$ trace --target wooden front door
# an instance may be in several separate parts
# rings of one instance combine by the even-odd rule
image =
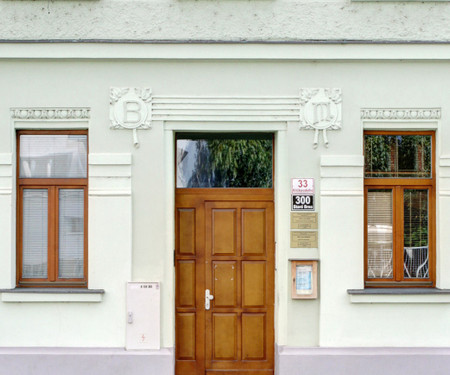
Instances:
[[[176,189],[176,245],[175,256],[176,278],[176,375],[207,374],[236,375],[243,374],[254,375],[273,374],[274,364],[274,218],[273,189]],[[210,308],[205,307],[207,290],[214,297],[210,301]]]

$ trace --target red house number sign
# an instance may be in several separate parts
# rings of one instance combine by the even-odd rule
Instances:
[[[291,194],[314,194],[314,179],[312,178],[294,178],[292,179],[291,188]]]

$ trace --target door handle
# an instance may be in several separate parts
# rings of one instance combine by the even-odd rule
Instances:
[[[213,300],[214,298],[215,297],[211,294],[209,289],[206,289],[205,292],[205,310],[209,310],[210,308],[210,300]]]

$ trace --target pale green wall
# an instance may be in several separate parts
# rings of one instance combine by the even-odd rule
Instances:
[[[362,271],[354,272],[350,281],[340,278],[349,268],[361,266],[351,262],[363,252],[359,240],[349,241],[351,248],[339,247],[330,252],[328,275],[321,271],[321,283],[326,286],[318,301],[290,300],[289,258],[321,257],[321,250],[289,249],[290,177],[314,177],[316,182],[316,208],[320,216],[325,213],[320,204],[320,156],[325,155],[362,155],[360,108],[366,107],[442,107],[441,129],[439,133],[442,154],[450,154],[449,129],[450,78],[448,63],[394,62],[291,62],[145,61],[0,60],[0,153],[10,153],[12,149],[9,107],[91,106],[91,115],[89,131],[91,153],[132,153],[132,159],[132,247],[132,259],[126,248],[122,257],[115,257],[111,266],[120,269],[123,261],[130,262],[132,281],[161,281],[163,298],[162,323],[162,346],[173,346],[173,268],[171,261],[173,242],[171,236],[173,197],[170,154],[172,132],[164,131],[162,122],[155,122],[151,130],[139,131],[140,149],[133,148],[131,131],[109,130],[109,87],[151,87],[154,95],[209,96],[296,96],[301,87],[341,87],[343,94],[343,130],[328,133],[330,146],[312,149],[313,131],[299,131],[297,123],[289,123],[286,130],[277,135],[280,144],[287,148],[277,155],[277,166],[281,171],[276,185],[277,225],[277,324],[276,328],[277,344],[294,346],[337,345],[388,345],[391,341],[389,324],[380,335],[379,327],[384,325],[386,313],[395,316],[395,322],[406,321],[396,334],[398,345],[412,345],[409,331],[426,313],[427,321],[425,328],[434,334],[417,336],[416,345],[450,345],[450,306],[443,304],[425,305],[398,305],[357,306],[350,303],[346,291]],[[124,346],[124,291],[129,271],[125,271],[118,277],[104,268],[95,278],[104,282],[95,286],[106,289],[104,301],[96,304],[58,303],[0,304],[0,346]],[[346,227],[336,229],[335,216],[328,216],[319,229],[320,237],[339,238],[345,246],[345,238],[352,235],[351,219]],[[361,206],[344,213],[360,220]],[[105,237],[102,253],[106,257],[109,239]],[[44,337],[38,326],[46,327],[46,333]],[[115,301],[116,291],[121,288],[121,292]],[[10,265],[2,263],[0,270]]]

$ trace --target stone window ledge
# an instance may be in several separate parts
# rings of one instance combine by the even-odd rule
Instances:
[[[103,289],[52,288],[17,288],[13,289],[0,289],[1,301],[4,302],[100,302],[103,300],[103,296],[105,292]]]
[[[366,289],[348,289],[347,291],[351,303],[395,303],[399,304],[406,303],[422,303],[426,304],[433,303],[450,303],[450,289],[424,288],[368,288]]]

